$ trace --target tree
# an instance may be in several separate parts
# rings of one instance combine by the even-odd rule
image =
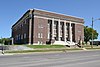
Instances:
[[[98,38],[98,34],[97,31],[87,26],[84,26],[84,40],[86,43],[91,40],[92,40],[92,31],[93,33],[93,40]]]
[[[2,40],[0,38],[0,43],[2,43]]]
[[[10,40],[11,42],[10,38],[1,38],[0,41],[0,43],[6,45],[10,44]]]

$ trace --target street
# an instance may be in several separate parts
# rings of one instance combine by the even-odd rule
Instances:
[[[59,52],[55,53],[40,53],[24,54],[12,55],[0,56],[0,67],[100,67],[100,50],[95,50],[97,51],[86,51],[70,52],[61,52],[57,53]]]

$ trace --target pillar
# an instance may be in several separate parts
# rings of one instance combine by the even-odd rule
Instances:
[[[54,19],[52,19],[52,39],[54,39]]]
[[[60,18],[58,21],[58,41],[60,41]]]
[[[32,11],[30,11],[30,12],[29,16],[30,14],[29,19],[29,45],[32,44],[32,36],[33,38],[32,33]]]
[[[64,22],[64,40],[66,43],[66,22]]]
[[[70,20],[69,29],[69,33],[70,37],[69,35],[70,39],[70,42],[72,42],[72,29],[71,22]]]

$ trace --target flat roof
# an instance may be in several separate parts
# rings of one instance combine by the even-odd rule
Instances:
[[[35,9],[30,9],[26,11],[26,13],[22,15],[22,17],[11,27],[14,27],[25,15],[31,11],[34,11],[32,12],[36,11],[40,11],[49,13],[59,15],[68,17],[81,20],[84,22],[84,19],[82,18],[77,17],[68,15],[63,14],[55,12],[43,10],[34,8]]]
[[[71,17],[84,20],[85,19],[80,17],[69,15],[68,15],[56,12],[49,11],[40,9],[35,8],[33,9],[28,9],[31,10],[36,10],[45,12],[49,12],[50,13],[62,15]]]

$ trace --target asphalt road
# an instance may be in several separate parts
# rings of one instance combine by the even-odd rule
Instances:
[[[4,56],[2,56],[4,55],[0,56],[0,67],[100,67],[100,50],[96,51],[89,51],[73,52],[64,52],[60,53],[62,52],[58,53],[39,53],[41,54],[37,53],[29,54],[16,55],[12,55],[6,56],[8,55]]]

